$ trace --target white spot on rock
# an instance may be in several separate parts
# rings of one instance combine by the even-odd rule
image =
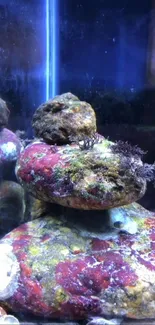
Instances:
[[[0,244],[0,300],[4,300],[7,299],[13,295],[17,288],[18,284],[18,280],[20,269],[19,264],[16,257],[12,251],[12,246],[7,244]]]
[[[4,157],[8,160],[13,161],[11,160],[16,160],[17,158],[17,149],[16,145],[12,142],[8,142],[6,143],[5,143],[0,147],[2,151]]]
[[[18,324],[16,325],[20,324],[17,318],[11,315],[5,315],[1,317],[0,320],[0,324],[10,324],[8,325],[13,324]]]
[[[123,231],[124,231],[130,234],[136,234],[138,229],[137,223],[130,217],[128,216],[123,208],[113,208],[108,210],[109,216],[109,222],[111,227],[113,228],[119,228],[117,229]],[[119,224],[119,226],[117,227],[117,224]]]
[[[86,324],[89,325],[120,325],[122,321],[122,319],[118,318],[109,319],[109,320],[102,317],[99,317],[95,316],[97,317],[92,317],[90,321]]]

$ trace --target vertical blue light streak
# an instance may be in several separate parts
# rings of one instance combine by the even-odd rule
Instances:
[[[53,98],[56,94],[57,88],[57,52],[57,1],[59,0],[51,0],[52,4],[51,3],[52,15],[52,19],[51,24],[52,22],[51,35],[52,36],[51,43],[51,47],[52,55],[51,60],[52,68],[51,66],[52,78],[52,96]]]
[[[46,0],[46,72],[45,70],[46,76],[46,100],[48,100],[50,95],[49,96],[50,82],[50,53],[49,36],[49,14],[50,16],[49,7],[49,1],[51,0]]]
[[[59,0],[46,0],[46,100],[58,94],[58,76],[59,54],[59,45],[58,47],[59,41],[59,15],[58,4]]]

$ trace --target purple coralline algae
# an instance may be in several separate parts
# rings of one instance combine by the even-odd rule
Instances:
[[[128,204],[137,200],[145,194],[146,182],[144,178],[137,176],[136,172],[142,164],[141,158],[133,158],[132,168],[125,171],[122,170],[122,166],[123,156],[118,154],[113,154],[110,148],[111,142],[103,138],[101,143],[95,144],[91,150],[81,150],[77,144],[66,145],[62,146],[50,145],[43,142],[35,142],[27,146],[21,154],[16,167],[16,173],[19,180],[36,198],[49,202],[54,202],[64,206],[82,209],[108,209],[112,207]]]
[[[143,151],[135,145],[134,149],[130,144],[121,142],[113,143],[97,133],[95,112],[89,104],[81,101],[70,92],[56,97],[41,105],[34,114],[32,124],[36,137],[23,149],[18,138],[10,131],[3,128],[0,134],[0,164],[18,159],[16,166],[16,175],[24,191],[28,191],[30,199],[29,206],[30,215],[29,222],[24,223],[3,237],[0,242],[0,271],[0,305],[6,309],[18,313],[29,313],[35,316],[76,320],[90,320],[89,324],[94,324],[96,320],[104,322],[104,317],[115,319],[123,317],[139,319],[148,319],[155,318],[155,213],[146,210],[135,202],[144,195],[147,181],[155,180],[155,164],[151,165],[142,163]],[[2,182],[1,193],[6,195],[9,188]],[[22,205],[21,210],[26,207]]]
[[[29,312],[37,315],[51,317],[67,317],[71,319],[82,319],[92,316],[97,316],[104,315],[114,317],[124,316],[138,319],[155,317],[155,219],[154,215],[137,204],[136,207],[131,205],[125,207],[131,217],[134,211],[134,218],[138,225],[138,229],[137,234],[133,235],[121,232],[109,231],[88,232],[87,229],[83,230],[75,221],[71,222],[64,215],[58,217],[50,215],[27,223],[20,226],[8,234],[1,240],[0,244],[10,246],[12,252],[17,260],[20,267],[20,273],[17,278],[16,287],[11,296],[6,299],[2,299],[3,305],[9,307],[15,312]],[[10,278],[10,288],[12,281]]]

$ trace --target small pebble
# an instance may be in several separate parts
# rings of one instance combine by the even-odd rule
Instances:
[[[3,315],[7,315],[6,314],[5,310],[1,307],[0,308],[0,317],[5,316]]]
[[[14,324],[19,325],[20,324],[17,318],[11,315],[5,315],[1,317],[0,320],[0,324]]]

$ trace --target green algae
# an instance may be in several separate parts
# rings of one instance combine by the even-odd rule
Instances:
[[[56,289],[53,301],[54,301],[54,305],[55,305],[57,309],[59,306],[61,307],[63,303],[64,303],[69,300],[70,297],[69,294],[68,295],[62,287],[60,287]]]
[[[53,168],[54,172],[54,178],[56,182],[59,182],[64,176],[65,170],[64,172],[63,168],[58,165]]]
[[[32,248],[32,251],[30,246],[29,251],[29,260],[31,261],[32,267],[33,272],[38,272],[40,273],[49,272],[49,270],[55,266],[60,260],[62,261],[66,259],[66,258],[70,256],[70,251],[64,243],[64,245],[56,242],[53,242],[51,247],[51,242],[47,242],[43,244],[45,245],[39,245],[41,246],[36,248],[38,248],[37,253],[35,251],[35,254]],[[46,252],[46,254],[44,253],[42,252]],[[43,259],[43,255],[45,255],[44,257]],[[50,250],[49,248],[50,246]]]
[[[36,246],[30,246],[29,251],[29,252],[32,256],[36,256],[40,254],[40,248]]]
[[[63,226],[59,229],[61,229],[62,233],[68,234],[71,233],[71,229],[67,227]]]
[[[132,213],[130,217],[137,223],[138,229],[138,230],[143,229],[144,225],[144,221],[146,221],[144,219],[140,217],[141,216],[137,214],[137,216],[136,218],[134,214],[132,217]]]
[[[103,177],[103,175],[108,177],[110,176],[116,178],[118,177],[119,161],[119,157],[115,156],[109,150],[108,156],[104,155],[105,153],[105,149],[107,149],[109,145],[109,141],[105,140],[103,142],[94,146],[93,150],[88,150],[84,152],[74,147],[70,147],[66,149],[61,152],[63,158],[64,164],[69,163],[68,167],[63,168],[63,165],[57,165],[54,169],[54,178],[57,182],[56,187],[57,188],[62,185],[63,186],[62,182],[63,182],[65,177],[69,177],[70,181],[76,184],[86,176],[90,177],[92,172],[94,173],[94,177]],[[100,190],[105,189],[105,185],[101,186],[98,183],[98,178],[95,186],[100,186]],[[66,153],[66,158],[65,156]]]
[[[46,156],[46,154],[44,153],[34,153],[33,157],[34,156],[36,158],[40,159]]]

